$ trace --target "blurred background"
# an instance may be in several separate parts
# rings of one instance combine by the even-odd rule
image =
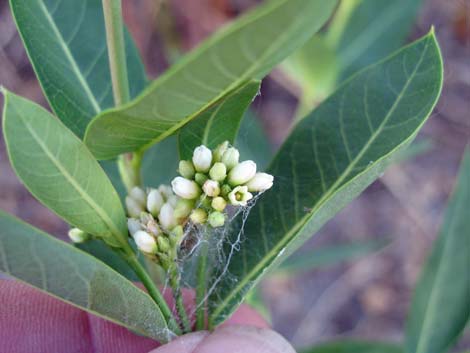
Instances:
[[[420,134],[413,154],[390,168],[380,179],[329,223],[300,250],[300,254],[313,254],[314,261],[304,266],[297,265],[274,273],[258,288],[257,294],[263,298],[266,305],[265,312],[271,318],[274,328],[299,347],[340,337],[351,337],[397,341],[402,339],[406,315],[414,285],[439,229],[447,199],[452,189],[460,159],[470,138],[470,0],[423,0],[406,41],[425,35],[433,24],[443,51],[445,66],[445,85],[439,104]],[[143,57],[149,77],[156,77],[184,52],[188,51],[226,22],[256,4],[254,0],[123,0],[125,19]],[[14,24],[7,1],[0,0],[0,83],[14,92],[46,105]],[[261,95],[253,104],[254,115],[265,131],[273,153],[287,135],[296,110],[298,86],[276,72],[263,82]],[[31,197],[15,176],[8,162],[4,144],[0,140],[0,208],[62,238],[67,230],[66,225]],[[470,348],[470,333],[468,329],[466,335],[460,342],[458,348]]]

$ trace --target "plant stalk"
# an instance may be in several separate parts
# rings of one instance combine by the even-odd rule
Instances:
[[[196,330],[204,330],[206,327],[205,319],[206,309],[205,297],[206,295],[207,267],[208,245],[204,240],[201,244],[201,248],[198,261],[197,276],[196,299]]]
[[[161,293],[156,287],[154,283],[146,271],[135,256],[130,257],[126,257],[126,259],[129,264],[141,281],[147,290],[149,294],[159,307],[164,317],[167,322],[169,329],[176,334],[181,334],[181,330],[172,313]]]
[[[181,321],[181,325],[183,329],[183,333],[187,333],[191,331],[191,324],[184,305],[182,293],[180,283],[180,279],[179,275],[178,270],[175,264],[171,264],[169,279],[175,301],[176,308]]]
[[[352,14],[355,9],[363,0],[342,0],[327,30],[325,38],[332,49],[337,49]]]
[[[115,105],[119,106],[129,101],[130,99],[125,49],[122,13],[121,0],[102,0],[106,31],[108,54]]]

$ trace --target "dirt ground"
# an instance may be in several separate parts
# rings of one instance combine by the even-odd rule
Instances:
[[[444,54],[445,66],[445,82],[442,99],[417,139],[431,139],[433,148],[417,158],[392,167],[362,195],[344,210],[305,245],[304,250],[324,245],[377,237],[389,237],[394,241],[382,251],[350,263],[312,271],[293,277],[273,277],[263,282],[263,296],[271,309],[273,326],[299,347],[339,337],[351,337],[400,341],[403,336],[404,323],[414,284],[439,228],[446,202],[454,184],[457,167],[465,146],[470,140],[470,0],[425,0],[409,40],[426,33],[434,24]],[[159,0],[124,0],[126,20],[144,57],[146,67],[151,76],[157,76],[167,65],[166,53],[170,56],[180,48],[189,49],[226,21],[256,2],[252,0],[171,0],[169,6]],[[15,28],[6,0],[0,0],[0,83],[15,92],[45,105],[44,100]],[[5,151],[4,143],[0,140],[0,208],[58,236],[65,234],[66,226],[30,196],[11,170]],[[274,146],[278,146],[284,138],[295,108],[295,99],[269,78],[264,83],[261,97],[255,106]],[[470,349],[470,331],[458,346]]]

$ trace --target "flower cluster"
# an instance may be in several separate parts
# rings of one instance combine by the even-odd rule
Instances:
[[[184,160],[180,161],[178,171],[180,175],[172,180],[172,188],[175,194],[183,200],[193,204],[194,208],[190,214],[190,220],[196,224],[203,224],[208,223],[213,227],[223,226],[225,222],[225,210],[227,206],[244,207],[253,196],[253,192],[262,192],[272,187],[273,183],[273,176],[265,173],[257,173],[256,163],[250,160],[239,162],[240,152],[226,141],[212,151],[204,145],[195,148],[191,161]]]
[[[166,185],[162,185],[157,189],[149,189],[145,191],[138,187],[134,187],[130,192],[125,201],[128,214],[128,227],[130,235],[132,236],[139,250],[148,256],[154,257],[164,264],[165,261],[171,261],[175,255],[174,250],[178,248],[182,240],[183,234],[183,226],[192,209],[185,200],[181,199],[173,193],[171,187]]]

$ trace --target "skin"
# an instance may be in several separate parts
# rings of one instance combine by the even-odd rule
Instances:
[[[85,312],[26,285],[12,280],[0,280],[0,339],[2,351],[13,353],[113,353],[119,352],[128,353],[240,353],[295,353],[294,349],[278,334],[271,330],[265,320],[251,308],[243,306],[224,324],[213,332],[202,331],[185,335],[163,346],[152,340],[135,334],[126,329]],[[189,306],[193,295],[187,294],[186,301]]]

